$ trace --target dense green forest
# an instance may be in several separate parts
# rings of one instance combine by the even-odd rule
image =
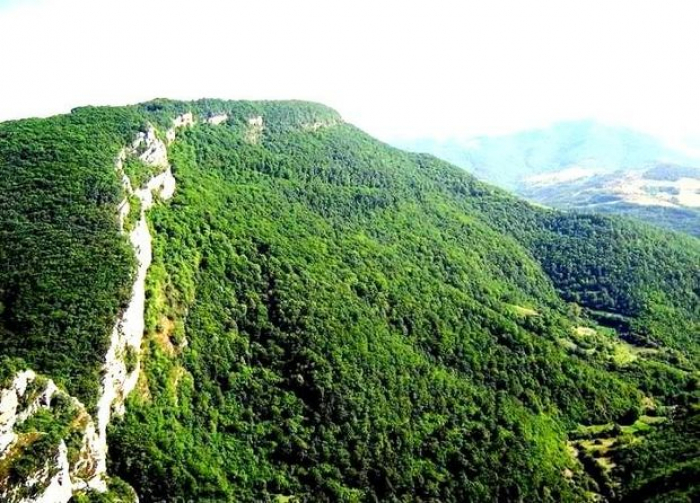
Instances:
[[[117,232],[115,208],[122,196],[119,182],[114,171],[114,159],[119,148],[131,140],[141,121],[138,114],[127,109],[82,109],[72,114],[46,119],[35,119],[1,123],[0,131],[0,357],[21,357],[33,368],[40,369],[75,394],[87,399],[95,398],[99,383],[99,368],[107,348],[107,337],[120,306],[126,300],[133,253]]]
[[[698,493],[698,375],[700,359],[700,242],[622,219],[564,213],[533,207],[438,159],[392,149],[345,122],[330,108],[302,102],[228,102],[208,99],[189,103],[158,100],[133,107],[79,109],[63,117],[0,124],[0,350],[14,368],[24,362],[88,401],[93,400],[109,331],[126,297],[134,264],[128,245],[118,233],[116,205],[122,196],[113,166],[118,150],[149,122],[163,132],[177,114],[193,111],[198,124],[181,132],[168,150],[178,188],[172,201],[149,210],[155,253],[147,281],[146,335],[141,356],[143,371],[123,418],[110,429],[109,471],[133,486],[142,501],[177,500],[220,501],[586,501],[598,496],[617,501],[690,501]],[[205,124],[210,114],[229,114],[222,125]]]

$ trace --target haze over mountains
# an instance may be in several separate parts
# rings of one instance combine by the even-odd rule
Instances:
[[[639,218],[654,224],[696,235],[700,233],[700,157],[672,148],[653,136],[621,127],[606,125],[590,120],[557,123],[549,127],[500,136],[488,136],[459,140],[438,140],[424,139],[395,141],[396,145],[410,150],[430,153],[461,166],[480,178],[513,191],[533,201],[557,208],[618,214]]]

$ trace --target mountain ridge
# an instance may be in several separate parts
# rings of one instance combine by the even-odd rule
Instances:
[[[177,188],[170,202],[152,207],[147,220],[153,236],[153,261],[146,277],[145,327],[139,360],[142,370],[123,417],[108,429],[110,491],[101,497],[128,501],[125,480],[145,502],[168,498],[253,501],[260,500],[385,501],[408,500],[586,500],[588,491],[622,501],[628,492],[654,484],[656,474],[639,467],[634,482],[622,471],[602,469],[609,456],[628,467],[638,444],[615,436],[616,447],[603,454],[576,439],[579,456],[570,455],[573,428],[615,423],[644,445],[672,444],[675,454],[659,468],[674,476],[684,473],[682,448],[694,449],[694,436],[679,446],[666,424],[688,431],[685,415],[692,418],[698,357],[698,245],[694,240],[611,218],[571,215],[532,206],[437,159],[393,149],[348,124],[326,106],[300,102],[154,101],[131,107],[77,109],[67,117],[0,124],[0,206],[23,220],[1,219],[3,268],[0,272],[0,341],[5,355],[26,360],[0,365],[2,371],[31,364],[90,402],[92,387],[71,382],[100,369],[101,342],[81,353],[44,354],[48,326],[63,344],[84,342],[82,319],[105,309],[98,297],[74,295],[75,287],[39,291],[27,278],[38,276],[50,286],[79,264],[97,279],[111,269],[124,273],[105,295],[112,305],[100,330],[106,341],[134,267],[127,253],[107,259],[67,253],[38,271],[30,257],[71,244],[62,233],[40,243],[17,240],[19,225],[59,230],[66,220],[109,229],[107,250],[120,249],[118,208],[123,193],[113,165],[120,148],[153,124],[155,136],[167,139],[166,129],[184,113],[194,118],[166,147]],[[57,220],[37,204],[61,191],[66,195]],[[148,180],[149,167],[137,162],[123,166],[132,180]],[[29,310],[32,297],[50,291],[48,309]],[[34,346],[20,347],[18,330],[33,335]],[[92,245],[102,236],[70,227]],[[679,409],[678,421],[664,411],[668,405]],[[697,489],[689,482],[679,489],[690,495]],[[39,435],[49,422],[29,425]],[[659,426],[646,426],[653,409]],[[60,163],[49,152],[66,152]],[[13,198],[20,180],[23,198]],[[75,498],[98,497],[88,491]]]

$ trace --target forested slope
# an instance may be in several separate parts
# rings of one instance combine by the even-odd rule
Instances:
[[[296,102],[156,101],[133,107],[78,110],[68,116],[42,121],[21,121],[0,126],[3,207],[19,216],[2,219],[2,320],[0,339],[5,356],[18,357],[90,400],[91,386],[70,384],[98,373],[103,344],[129,280],[130,256],[116,229],[117,182],[111,163],[119,147],[149,122],[162,130],[177,115],[193,111],[196,121],[167,148],[178,188],[171,203],[154,207],[149,214],[154,237],[154,259],[147,278],[146,335],[141,357],[143,371],[124,418],[110,432],[110,471],[133,486],[143,502],[179,498],[218,501],[304,500],[315,501],[585,501],[598,493],[611,500],[668,490],[659,479],[680,481],[672,488],[679,497],[693,493],[697,465],[688,462],[688,453],[698,452],[697,436],[662,460],[656,470],[635,465],[630,449],[661,442],[671,445],[692,427],[697,398],[700,243],[619,219],[569,215],[533,207],[433,157],[404,153],[374,140],[320,105]],[[43,158],[23,149],[44,127],[52,132],[44,150],[52,151],[84,128],[91,141],[73,143],[70,161],[24,161]],[[569,443],[606,427],[616,431],[610,454],[592,454]],[[56,238],[37,240],[36,209],[64,179],[67,189],[41,218]],[[88,231],[68,226],[79,215],[93,215]],[[57,258],[37,268],[27,258],[43,253]],[[96,200],[86,188],[96,176],[104,188]],[[72,276],[76,267],[103,283]],[[11,184],[26,179],[21,199]],[[618,469],[600,468],[614,456]],[[88,243],[102,253],[82,255]],[[16,221],[31,239],[23,242]],[[40,310],[36,298],[52,302]],[[52,124],[70,124],[64,133]],[[56,214],[64,206],[71,219]],[[49,287],[49,298],[36,285]]]
[[[72,114],[45,119],[33,119],[0,124],[0,356],[23,358],[32,368],[41,369],[73,393],[87,399],[95,397],[99,383],[99,367],[106,351],[108,335],[119,308],[128,295],[127,286],[133,260],[127,244],[118,234],[115,209],[121,198],[120,182],[115,175],[114,160],[121,145],[129,142],[143,121],[135,112],[125,109],[82,109]]]

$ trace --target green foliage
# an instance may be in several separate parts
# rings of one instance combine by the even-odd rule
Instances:
[[[71,402],[60,395],[53,396],[52,408],[41,408],[15,429],[18,434],[25,433],[38,432],[48,437],[57,445],[63,439],[65,439],[71,428],[71,423],[75,418],[77,410]]]
[[[128,414],[110,429],[110,471],[134,486],[143,502],[177,498],[208,501],[583,501],[587,488],[561,476],[575,462],[566,450],[567,432],[579,424],[632,423],[644,394],[687,407],[697,398],[691,373],[698,368],[699,243],[616,219],[564,214],[532,207],[432,157],[404,153],[377,142],[320,105],[296,102],[155,101],[124,109],[77,109],[70,116],[0,125],[0,199],[15,217],[0,220],[0,230],[15,239],[0,241],[0,303],[0,349],[93,399],[106,338],[129,288],[134,259],[124,238],[117,234],[116,207],[122,195],[112,162],[118,151],[147,121],[164,131],[176,115],[192,111],[199,120],[218,113],[230,114],[224,126],[199,125],[182,131],[168,150],[178,185],[174,200],[148,211],[154,238],[154,259],[147,281],[146,337],[141,358],[144,376],[127,403]],[[577,325],[595,326],[597,321],[632,342],[660,350],[620,366],[595,348],[566,344]],[[81,197],[81,187],[97,178],[104,190],[97,199]],[[43,161],[40,143],[51,152],[67,151],[61,162]],[[19,198],[11,188],[25,176],[34,181]],[[251,137],[249,120],[262,117],[263,129]],[[21,153],[25,140],[37,137],[33,152]],[[137,164],[126,168],[135,179],[145,174]],[[50,238],[34,232],[39,221]],[[85,222],[71,228],[71,218]]]
[[[23,446],[19,454],[10,466],[7,481],[11,486],[22,483],[43,468],[48,460],[56,456],[56,444],[52,442],[56,439],[49,436],[40,435],[33,441]]]
[[[700,478],[700,463],[698,457],[700,450],[700,416],[696,412],[681,415],[656,426],[639,441],[631,443],[615,452],[614,460],[619,464],[614,474],[622,480],[622,501],[629,502],[696,501],[700,496],[700,487],[697,482]]]
[[[132,155],[127,155],[123,162],[123,168],[124,172],[130,179],[133,189],[135,190],[144,186],[150,178],[159,173],[163,168],[160,166],[149,165],[140,160],[139,158]]]
[[[133,490],[127,483],[116,477],[110,477],[108,484],[108,490],[103,493],[92,491],[75,493],[69,503],[136,503],[138,500]]]
[[[141,215],[141,199],[134,195],[130,195],[127,199],[129,206],[129,210],[124,221],[124,232],[131,232],[137,225]]]
[[[120,305],[128,294],[128,282],[132,266],[132,253],[127,243],[117,232],[116,207],[121,198],[121,188],[114,171],[114,162],[120,146],[132,136],[140,123],[137,115],[125,109],[98,109],[90,108],[69,115],[40,120],[34,119],[0,124],[0,282],[0,302],[5,306],[0,316],[0,354],[23,358],[30,367],[51,377],[71,392],[89,401],[94,399],[100,382],[99,367],[104,358],[108,336]]]
[[[138,356],[136,351],[131,345],[127,345],[125,349],[124,360],[125,366],[127,373],[132,373],[136,368],[138,364]]]
[[[487,203],[486,186],[433,160],[410,156],[381,145],[348,125],[314,131],[267,132],[263,144],[249,144],[240,127],[197,127],[187,132],[170,150],[179,189],[171,206],[154,208],[155,258],[151,299],[165,298],[162,314],[185,320],[186,349],[174,358],[158,338],[149,338],[146,365],[148,394],[130,399],[128,416],[111,431],[112,469],[134,485],[144,502],[177,495],[195,499],[254,501],[279,495],[330,501],[441,499],[446,501],[582,499],[581,491],[565,482],[560,473],[571,461],[563,447],[568,421],[594,422],[622,418],[640,402],[635,390],[601,366],[566,355],[554,337],[571,331],[564,306],[535,256],[518,242],[519,234],[508,235],[470,208],[474,196]],[[523,317],[511,305],[532,306],[539,315]],[[493,205],[516,203],[496,192]],[[452,175],[467,187],[444,186]]]

